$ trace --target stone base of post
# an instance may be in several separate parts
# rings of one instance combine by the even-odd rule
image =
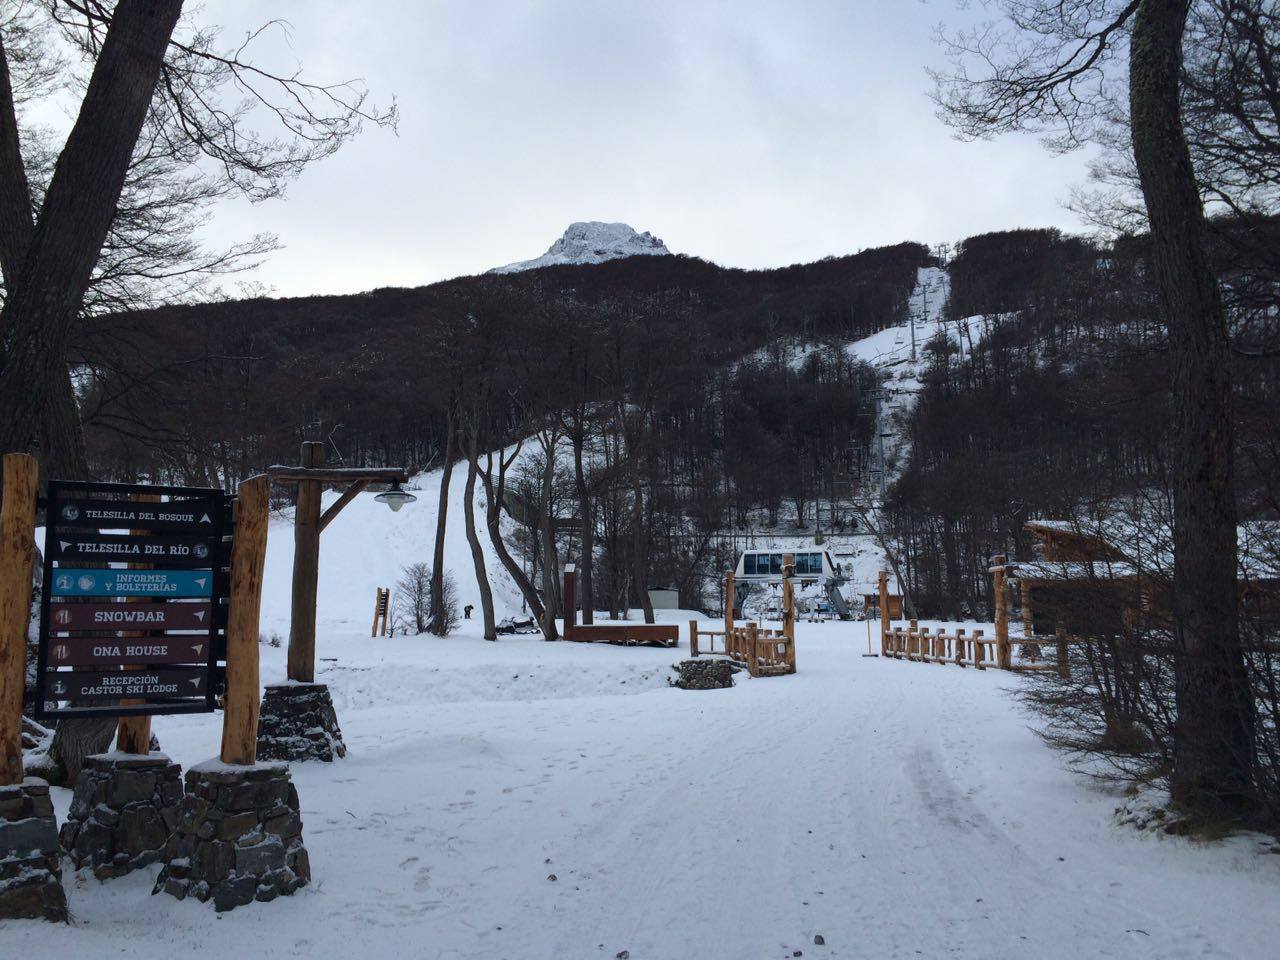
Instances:
[[[291,761],[318,760],[328,762],[345,756],[347,752],[327,685],[320,683],[290,683],[267,686],[261,703],[258,726],[257,757],[265,761]]]
[[[164,892],[181,900],[189,896],[203,902],[213,899],[215,909],[220,912],[257,901],[266,902],[294,892],[311,881],[309,859],[303,842],[298,795],[285,764],[261,764],[239,767],[212,761],[188,770],[179,823],[165,850],[165,862],[152,893]]]
[[[56,821],[47,782],[28,776],[22,783],[0,786],[0,919],[42,919],[64,923],[68,919],[66,898],[61,875],[61,858]]]
[[[180,767],[161,752],[146,756],[112,753],[87,757],[75,783],[72,802],[60,834],[61,846],[77,869],[90,866],[98,880],[110,879],[162,860],[167,839],[177,825],[183,792]]]

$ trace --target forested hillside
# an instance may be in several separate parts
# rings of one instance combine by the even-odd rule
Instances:
[[[1153,515],[1168,516],[1170,395],[1166,334],[1148,277],[1145,240],[1139,237],[1104,245],[1050,231],[1024,230],[969,238],[950,263],[952,317],[985,315],[987,334],[963,358],[941,341],[930,346],[931,366],[911,417],[901,427],[910,437],[911,456],[888,504],[912,588],[921,607],[939,614],[987,604],[990,590],[989,557],[1000,552],[1025,559],[1031,548],[1022,524],[1031,517],[1078,518],[1086,527],[1140,497]],[[1274,487],[1280,449],[1280,339],[1268,301],[1278,277],[1274,222],[1244,230],[1218,230],[1215,249],[1233,323],[1239,480],[1242,518],[1275,517]]]

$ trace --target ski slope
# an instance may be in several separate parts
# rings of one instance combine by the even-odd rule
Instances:
[[[406,566],[417,562],[432,563],[442,470],[416,476],[408,488],[418,499],[395,512],[375,500],[375,493],[362,492],[342,510],[321,535],[317,609],[317,630],[370,630],[376,587],[395,587]],[[262,631],[288,637],[293,556],[292,509],[273,517],[269,532],[261,620]],[[460,607],[469,603],[476,607],[473,617],[480,617],[480,602],[464,520],[464,495],[466,464],[455,465],[449,493],[445,546],[445,567],[456,579]],[[518,588],[494,555],[484,523],[483,491],[476,488],[476,522],[494,598],[497,619],[521,610],[521,598]],[[322,510],[339,497],[337,491],[324,493]]]

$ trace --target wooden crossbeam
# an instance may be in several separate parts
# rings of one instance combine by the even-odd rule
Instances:
[[[318,522],[318,529],[321,533],[325,528],[337,515],[349,503],[361,492],[367,488],[371,481],[360,479],[351,484],[334,503],[323,512]]]
[[[367,484],[377,482],[394,483],[406,483],[408,479],[406,472],[403,468],[382,467],[372,468],[345,468],[307,467],[283,465],[273,465],[267,468],[267,475],[271,480],[281,482],[315,481],[341,483],[362,480]]]

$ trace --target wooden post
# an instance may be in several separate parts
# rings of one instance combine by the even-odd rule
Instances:
[[[573,640],[572,634],[577,625],[576,582],[576,564],[567,564],[564,569],[562,594],[563,612],[563,634],[565,640]]]
[[[750,622],[747,627],[746,648],[747,663],[749,675],[753,677],[759,676],[759,668],[757,660],[757,652],[758,629],[757,624]]]
[[[1058,675],[1064,680],[1070,678],[1071,671],[1068,653],[1068,641],[1065,628],[1060,625],[1055,629],[1056,641],[1056,654]]]
[[[1031,595],[1032,589],[1029,583],[1020,581],[1021,611],[1024,637],[1030,640],[1035,637],[1034,618]]]
[[[881,639],[881,654],[886,653],[886,644],[888,631],[889,613],[888,586],[888,572],[882,569],[879,573],[878,579]]]
[[[1007,559],[1005,555],[996,555],[993,559],[994,574],[993,595],[995,610],[996,658],[998,668],[1004,670],[1012,670],[1012,653],[1009,639],[1008,608],[1008,591],[1005,564]]]
[[[230,574],[230,594],[227,625],[227,673],[221,760],[226,764],[253,765],[256,761],[257,731],[260,699],[259,682],[259,621],[264,560],[267,542],[269,511],[269,485],[266,475],[259,475],[241,483],[235,510],[234,536]]]
[[[0,785],[20,784],[24,777],[21,742],[22,709],[32,585],[32,569],[35,551],[34,533],[38,470],[37,461],[26,453],[9,453],[3,457],[3,502],[0,508]]]
[[[794,587],[792,580],[795,574],[795,557],[787,554],[784,558],[782,591],[783,621],[783,632],[790,642],[794,644],[795,624],[795,612]]]
[[[295,550],[292,587],[291,618],[288,657],[288,679],[301,682],[315,682],[315,634],[322,485],[319,480],[303,479],[298,481],[294,528]],[[301,450],[301,467],[306,468],[321,468],[324,460],[324,444],[317,442],[303,442]]]
[[[954,646],[953,650],[955,663],[961,667],[965,666],[964,658],[966,639],[965,640],[966,629],[960,628],[956,630]]]
[[[151,724],[151,716],[120,717],[117,734],[117,751],[134,755],[148,756],[150,752]],[[162,498],[155,494],[146,494],[137,498],[139,502],[158,502]],[[154,564],[129,564],[130,569],[152,569]],[[145,530],[130,530],[132,536],[146,536],[149,532]],[[121,700],[122,705],[145,703],[145,700]],[[124,634],[132,637],[146,636],[143,633],[134,632]]]
[[[732,633],[734,627],[735,587],[735,572],[731,570],[726,573],[725,590],[725,627],[726,637]]]
[[[984,660],[985,654],[985,645],[981,642],[984,637],[984,630],[976,629],[973,635],[974,664],[977,669],[985,670]]]
[[[698,655],[698,624],[697,620],[689,620],[690,634],[690,643],[691,657],[696,658]]]

